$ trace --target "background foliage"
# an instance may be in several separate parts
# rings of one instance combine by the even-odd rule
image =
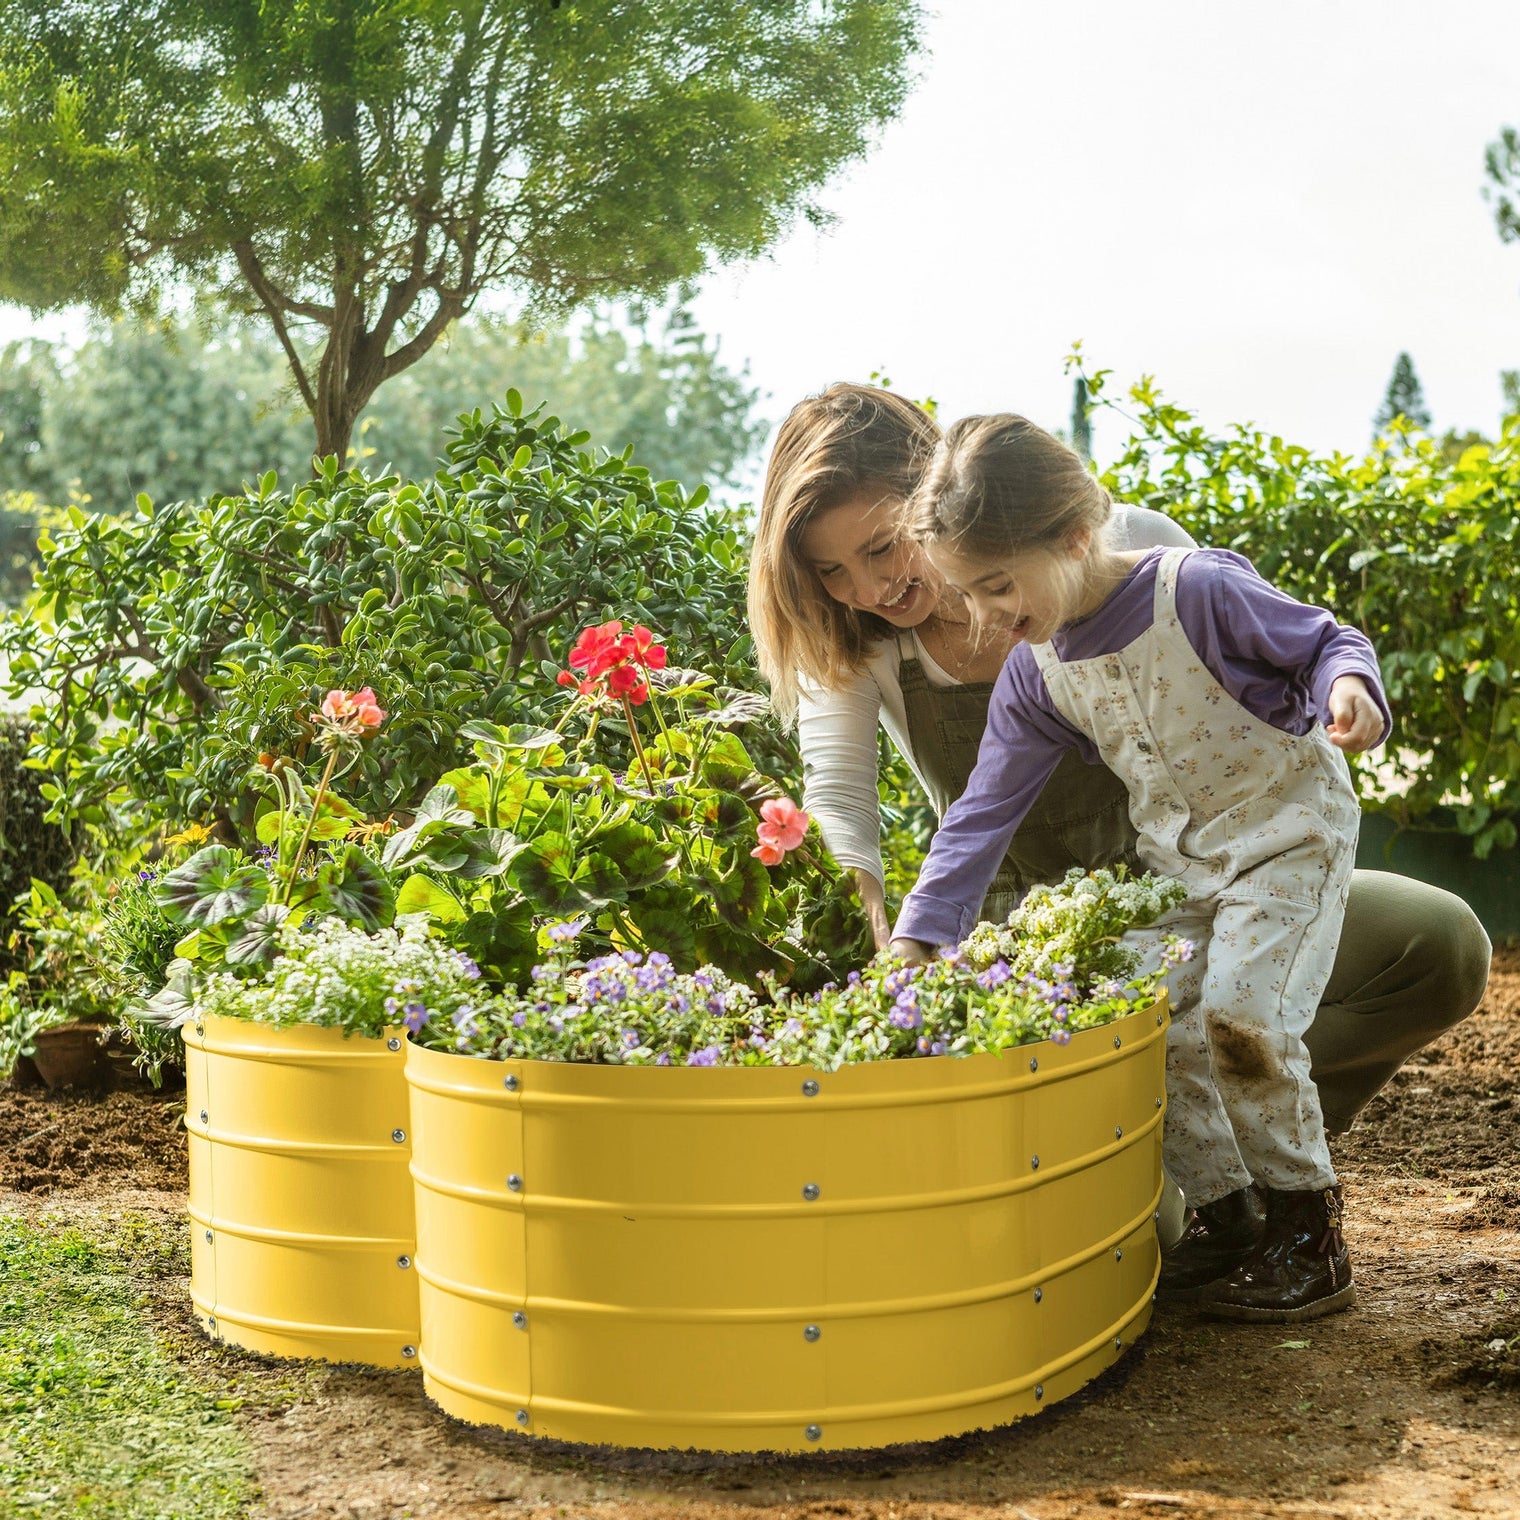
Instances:
[[[1244,426],[1213,436],[1189,412],[1168,402],[1148,378],[1129,390],[1133,415],[1101,395],[1107,371],[1086,376],[1091,394],[1129,419],[1134,431],[1121,454],[1101,475],[1117,499],[1163,511],[1184,525],[1200,543],[1240,550],[1267,580],[1363,629],[1378,652],[1394,716],[1394,735],[1376,767],[1363,759],[1356,764],[1364,802],[1408,824],[1445,826],[1470,836],[1477,855],[1516,844],[1520,805],[1520,415],[1507,419],[1497,441],[1475,445],[1456,455],[1395,421],[1364,458],[1322,456]]]

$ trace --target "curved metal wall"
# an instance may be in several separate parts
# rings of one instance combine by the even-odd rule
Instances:
[[[345,1039],[338,1029],[276,1028],[216,1017],[185,1028],[193,1306],[203,1329],[223,1340],[261,1353],[383,1365],[415,1365],[419,1335],[407,1093],[401,1040]]]
[[[691,1069],[492,1062],[409,1047],[424,1371],[429,1394],[452,1416],[576,1442],[731,1450],[850,1448],[929,1439],[1009,1422],[1073,1393],[1119,1356],[1147,1326],[1158,1267],[1154,1213],[1160,1193],[1166,1021],[1163,1003],[1057,1047],[1046,1042],[994,1056],[867,1063],[826,1074],[802,1068]]]

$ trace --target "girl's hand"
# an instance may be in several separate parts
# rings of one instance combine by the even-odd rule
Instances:
[[[886,905],[884,887],[871,873],[855,867],[852,872],[860,899],[865,910],[870,924],[875,949],[879,951],[888,947],[891,937],[890,929],[891,925]]]
[[[934,947],[918,940],[902,938],[892,940],[889,947],[894,956],[907,964],[914,965],[925,963],[931,958]]]
[[[1327,726],[1327,733],[1332,743],[1348,753],[1359,753],[1377,743],[1382,734],[1384,720],[1382,713],[1363,680],[1355,675],[1342,675],[1333,682],[1329,697],[1331,721]]]

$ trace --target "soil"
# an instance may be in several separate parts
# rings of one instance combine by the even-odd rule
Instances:
[[[206,1342],[190,1319],[184,1261],[143,1281],[168,1342],[185,1365],[240,1400],[264,1492],[254,1520],[485,1520],[527,1510],[606,1520],[1079,1520],[1127,1517],[1451,1520],[1471,1516],[1520,1516],[1520,948],[1500,952],[1480,1011],[1406,1066],[1334,1148],[1344,1183],[1360,1303],[1353,1312],[1289,1329],[1213,1323],[1163,1299],[1141,1345],[1079,1395],[1019,1425],[925,1447],[773,1459],[565,1448],[455,1423],[428,1404],[418,1374],[267,1360]],[[183,1096],[116,1092],[102,1099],[0,1093],[0,1207],[100,1228],[131,1211],[177,1228],[184,1208]]]

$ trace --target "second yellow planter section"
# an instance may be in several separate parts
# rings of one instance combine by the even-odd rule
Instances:
[[[1148,1324],[1159,1258],[1153,1216],[1160,1193],[1166,1021],[1163,1003],[1057,1047],[1047,1043],[989,1056],[868,1063],[825,1074],[789,1068],[673,1069],[492,1062],[414,1048],[408,1050],[424,1369],[429,1394],[455,1417],[578,1442],[733,1450],[846,1448],[925,1440],[1006,1423],[1073,1393],[1123,1353]]]

